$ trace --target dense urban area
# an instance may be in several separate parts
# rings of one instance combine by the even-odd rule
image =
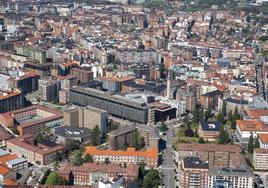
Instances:
[[[268,187],[268,0],[0,0],[0,186],[8,187],[113,188],[260,188]]]

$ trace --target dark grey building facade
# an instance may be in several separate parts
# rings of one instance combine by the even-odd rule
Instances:
[[[146,124],[148,121],[148,110],[149,108],[146,103],[140,103],[124,97],[123,96],[113,95],[100,91],[96,89],[81,87],[75,87],[70,90],[70,102],[76,105],[85,106],[92,106],[106,111],[111,115],[132,121]]]

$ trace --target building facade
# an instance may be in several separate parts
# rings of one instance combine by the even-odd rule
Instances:
[[[93,72],[87,70],[76,68],[72,68],[74,69],[71,69],[70,73],[72,76],[76,76],[77,78],[77,80],[79,84],[82,83],[86,83],[93,80]]]
[[[253,160],[253,165],[255,170],[268,170],[268,149],[260,148],[256,148],[254,149]]]
[[[208,174],[208,187],[210,188],[214,188],[216,183],[222,180],[227,180],[230,186],[235,188],[237,187],[250,188],[254,187],[253,182],[254,184],[254,174],[249,171],[246,169],[226,168],[222,168],[224,169],[209,169]]]
[[[23,158],[25,158],[30,162],[38,164],[45,165],[53,163],[56,160],[58,153],[63,151],[64,147],[64,146],[55,144],[52,146],[40,143],[36,144],[34,144],[34,137],[31,135],[26,135],[11,139],[7,141],[7,149],[13,153],[14,153]]]
[[[28,107],[17,110],[4,113],[0,114],[0,123],[5,126],[10,128],[12,127],[16,127],[20,134],[21,135],[27,134],[31,134],[36,135],[40,133],[45,129],[54,127],[59,126],[63,124],[63,117],[62,112],[39,105],[33,105]]]
[[[232,167],[234,168],[245,165],[245,162],[243,158],[240,154],[241,150],[239,146],[231,145],[208,144],[191,144],[185,143],[187,144],[181,143],[183,144],[178,144],[179,161],[187,157],[188,156],[198,157],[200,160],[204,161],[208,161],[209,165],[209,168],[227,168]]]
[[[71,164],[66,163],[60,168],[59,173],[67,182],[71,182],[75,185],[88,186],[96,186],[97,182],[103,180],[110,180],[118,177],[121,176],[127,180],[134,180],[138,175],[138,171],[139,169],[137,165],[130,165],[126,168],[113,164],[102,164],[90,163],[86,163],[81,166],[80,167],[71,165]]]
[[[47,101],[51,101],[57,99],[58,99],[59,95],[60,85],[60,81],[48,79],[40,79],[39,82],[39,90],[41,94],[41,100]]]
[[[154,128],[150,126],[131,124],[133,125],[124,126],[112,131],[108,133],[108,139],[109,149],[114,149],[112,150],[119,149],[123,149],[128,146],[133,148],[134,144],[134,138],[136,131],[143,138],[146,146],[152,148],[158,148],[159,139],[160,139],[158,131]]]
[[[139,164],[143,162],[148,166],[153,167],[157,167],[158,163],[158,149],[156,148],[148,148],[144,151],[136,151],[135,148],[129,148],[128,147],[126,151],[120,150],[104,150],[96,149],[98,148],[92,146],[88,146],[87,148],[86,146],[85,154],[91,155],[92,156],[94,161],[97,162],[102,163],[106,161],[104,160],[108,160],[113,164],[127,164],[125,165],[134,164]]]
[[[207,187],[208,183],[208,172],[209,166],[207,162],[202,161],[198,158],[194,157],[188,157],[184,159],[183,159],[180,164],[179,167],[178,172],[179,170],[179,178],[178,176],[179,182],[179,188],[192,188],[190,187],[197,188],[203,188]]]
[[[76,105],[85,106],[90,106],[101,109],[106,111],[111,115],[132,121],[142,123],[147,123],[148,121],[148,108],[149,108],[146,103],[139,103],[139,102],[128,99],[122,96],[113,95],[100,91],[96,89],[80,87],[75,87],[77,88],[72,88],[70,94],[70,102]]]

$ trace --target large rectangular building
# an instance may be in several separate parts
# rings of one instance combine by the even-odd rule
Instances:
[[[134,136],[136,132],[144,139],[145,145],[151,148],[158,148],[158,143],[160,138],[159,135],[158,131],[154,128],[150,126],[148,126],[132,124],[133,125],[124,126],[112,131],[108,133],[108,140],[109,148],[112,149],[123,149],[128,146],[133,147],[134,145]]]
[[[85,106],[87,107],[70,107],[64,110],[66,111],[62,112],[64,113],[64,122],[65,124],[70,126],[81,127],[85,128],[92,129],[96,126],[98,126],[101,133],[102,135],[106,130],[106,128],[108,120],[108,114],[106,111],[96,108],[89,106]]]
[[[209,169],[208,174],[208,188],[213,188],[217,187],[215,185],[220,182],[224,180],[228,182],[229,186],[227,187],[240,188],[238,187],[245,188],[250,188],[254,187],[254,174],[250,172],[250,171],[246,169],[234,168],[225,168],[221,169]]]
[[[60,85],[60,81],[56,80],[46,79],[40,79],[39,82],[39,90],[41,94],[41,99],[45,101],[51,101],[57,99],[59,96]]]
[[[7,141],[7,149],[21,157],[26,158],[28,161],[33,163],[45,165],[53,163],[56,160],[58,153],[63,151],[64,147],[65,146],[49,143],[41,143],[35,144],[34,141],[34,137],[31,135],[24,135],[19,137],[11,139]]]
[[[25,56],[29,58],[30,59],[39,61],[40,64],[46,63],[46,51],[42,49],[35,47],[30,46],[26,46],[22,45],[24,46],[15,46],[15,50],[18,55]]]
[[[231,145],[209,144],[194,144],[182,143],[178,145],[179,160],[181,160],[188,156],[191,156],[200,158],[200,160],[204,161],[208,161],[210,169],[211,168],[213,167],[218,168],[227,168],[231,167],[234,168],[245,165],[245,162],[243,158],[240,154],[241,150],[239,146]]]
[[[4,93],[0,92],[0,112],[6,112],[14,110],[21,108],[23,108],[25,106],[25,102],[24,97],[21,92],[13,91],[15,92]]]
[[[200,160],[199,158],[195,157],[188,157],[184,159],[183,159],[180,164],[179,167],[178,172],[179,170],[179,178],[178,176],[179,182],[179,188],[194,187],[199,188],[203,188],[207,187],[208,183],[208,171],[209,167],[208,163]]]
[[[129,148],[128,147],[126,151],[120,150],[107,150],[97,149],[97,147],[89,146],[87,148],[86,146],[85,154],[91,155],[92,156],[94,161],[97,162],[101,163],[106,162],[104,161],[108,159],[112,164],[121,164],[121,165],[125,163],[126,165],[133,164],[139,164],[143,162],[148,166],[153,167],[157,167],[158,163],[158,149],[156,148],[148,148],[144,151],[136,151],[135,148]]]
[[[148,110],[149,108],[145,102],[140,102],[133,99],[125,98],[124,96],[114,95],[95,89],[82,87],[75,87],[70,90],[70,102],[76,105],[85,106],[90,106],[101,109],[106,111],[111,115],[132,121],[142,123],[147,123],[148,121]]]
[[[112,179],[116,178],[120,176],[124,177],[127,180],[133,180],[137,178],[139,169],[138,165],[130,165],[126,168],[123,167],[119,165],[111,164],[86,163],[81,166],[74,166],[70,163],[66,163],[61,166],[59,173],[68,182],[73,182],[75,186],[76,185],[84,185],[82,186],[89,185],[96,185],[96,181],[97,182],[101,180]],[[74,176],[70,176],[71,173]]]
[[[39,105],[33,105],[28,107],[17,110],[4,113],[0,114],[0,123],[5,126],[8,127],[17,127],[18,132],[19,130],[20,135],[29,134],[37,135],[37,134],[46,129],[51,127],[55,127],[63,124],[63,117],[62,112],[46,107]]]

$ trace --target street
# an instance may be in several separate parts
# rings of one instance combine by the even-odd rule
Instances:
[[[174,158],[172,144],[172,129],[169,129],[166,133],[166,148],[163,152],[162,159],[163,157],[162,166],[162,172],[164,176],[163,179],[164,182],[163,182],[167,188],[175,188],[174,168],[174,161],[173,163]]]

